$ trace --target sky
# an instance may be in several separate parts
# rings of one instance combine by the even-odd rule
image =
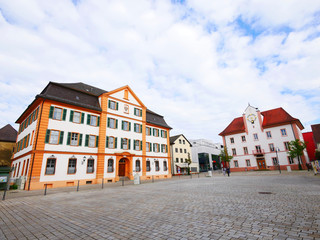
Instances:
[[[241,116],[249,103],[261,111],[282,107],[294,117],[299,119],[305,127],[304,131],[311,131],[310,125],[320,123],[320,0],[186,0],[126,0],[56,0],[52,1],[32,0],[0,0],[0,127],[10,124],[17,129],[15,122],[21,114],[49,82],[81,82],[110,91],[123,86],[128,85],[149,109],[163,116],[172,129],[170,135],[184,134],[188,139],[206,139],[216,142],[223,142],[219,134],[235,118]]]

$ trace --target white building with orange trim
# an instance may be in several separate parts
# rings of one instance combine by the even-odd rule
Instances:
[[[162,116],[147,109],[128,85],[110,92],[82,83],[58,83],[50,82],[21,115],[16,122],[20,125],[15,152],[12,159],[12,165],[15,169],[12,174],[12,181],[22,177],[26,179],[25,190],[43,189],[45,184],[49,187],[59,187],[76,185],[79,179],[80,184],[95,184],[104,181],[112,182],[119,181],[120,177],[126,177],[131,180],[138,173],[142,180],[154,178],[171,178],[170,148],[169,132],[171,128],[167,124]]]
[[[264,169],[277,170],[279,167],[278,162],[281,169],[286,170],[288,165],[294,170],[298,169],[298,158],[291,159],[287,153],[288,151],[288,142],[298,139],[303,141],[303,137],[301,131],[304,128],[299,119],[294,118],[290,115],[282,108],[278,108],[262,112],[258,109],[249,105],[244,112],[242,117],[235,118],[219,135],[222,136],[224,145],[228,148],[228,153],[234,156],[230,163],[230,168],[234,171],[242,171],[260,169]],[[304,169],[309,161],[306,151],[302,157],[302,166]]]

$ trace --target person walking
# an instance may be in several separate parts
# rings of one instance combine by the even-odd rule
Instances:
[[[230,167],[227,167],[226,171],[228,175],[229,178],[230,176]]]
[[[224,167],[223,166],[222,170],[224,177],[226,174],[226,168]]]

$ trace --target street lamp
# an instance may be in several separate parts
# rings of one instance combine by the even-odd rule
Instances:
[[[278,166],[279,172],[281,175],[280,162],[278,156],[278,151],[280,151],[280,150],[277,146],[276,149],[276,153]]]

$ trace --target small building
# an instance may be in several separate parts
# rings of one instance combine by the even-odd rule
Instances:
[[[172,174],[176,175],[177,174],[186,174],[187,172],[188,167],[190,167],[190,171],[194,173],[199,171],[198,170],[198,163],[193,162],[193,160],[191,154],[191,149],[192,145],[191,144],[186,137],[182,134],[170,137],[171,159],[172,159],[171,164],[172,164],[171,171],[172,169]],[[188,166],[187,159],[190,158],[192,162],[191,162],[190,166]]]
[[[198,163],[200,172],[206,172],[210,170],[214,170],[221,169],[221,164],[219,156],[220,153],[223,148],[222,144],[218,143],[213,143],[212,141],[205,139],[193,139],[195,140],[190,140],[190,141],[192,145],[191,152],[192,150],[192,157],[193,161]]]
[[[16,122],[20,125],[16,145],[16,150],[12,159],[12,166],[16,167],[12,175],[12,181],[22,177],[26,179],[25,189],[31,190],[44,188],[45,184],[49,187],[60,187],[76,185],[80,180],[80,185],[102,183],[102,181],[111,182],[118,181],[123,178],[133,180],[137,173],[141,179],[164,178],[171,178],[169,133],[171,129],[167,124],[162,116],[148,109],[128,85],[108,92],[102,89],[82,83],[58,83],[50,82],[21,115]]]
[[[285,170],[289,167],[294,170],[300,169],[298,168],[298,158],[292,159],[288,154],[289,146],[289,142],[293,141],[297,139],[303,141],[303,137],[301,131],[304,128],[299,119],[292,117],[282,107],[261,112],[259,109],[249,105],[244,112],[242,116],[236,118],[219,134],[223,139],[224,146],[226,146],[230,155],[234,155],[230,163],[230,168],[234,171],[242,171],[259,169],[263,170],[267,169],[272,170],[277,170],[279,167],[278,162],[281,168]],[[309,162],[306,150],[302,157],[302,167],[306,169],[306,163]]]
[[[14,151],[14,149],[17,137],[17,130],[16,130],[9,124],[7,124],[7,125],[0,129],[0,167],[10,167],[11,165],[11,158]]]

